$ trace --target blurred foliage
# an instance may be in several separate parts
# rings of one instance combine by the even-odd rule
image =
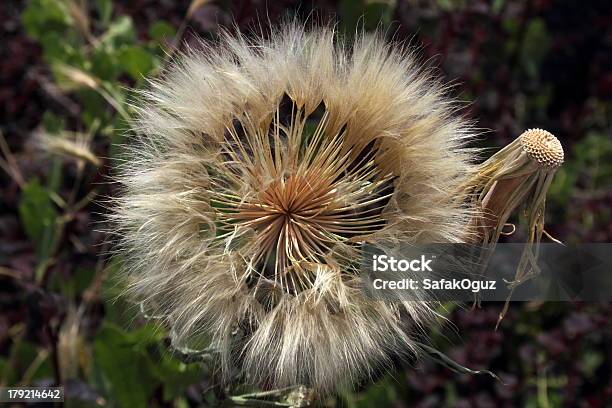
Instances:
[[[4,2],[0,7],[7,17],[2,29],[7,35],[0,99],[1,150],[0,253],[0,373],[2,385],[34,385],[65,384],[68,407],[220,406],[241,403],[258,394],[256,390],[229,389],[221,384],[206,352],[190,358],[170,349],[167,332],[150,321],[146,323],[137,309],[120,298],[122,287],[114,278],[119,260],[107,261],[106,235],[97,231],[105,209],[101,197],[116,193],[108,178],[128,131],[133,90],[146,86],[145,77],[157,75],[178,46],[195,42],[197,37],[212,38],[221,26],[252,27],[259,16],[274,22],[286,15],[335,23],[347,37],[359,30],[383,29],[392,38],[418,47],[418,56],[426,63],[438,66],[445,82],[457,84],[451,92],[470,104],[464,110],[481,128],[493,130],[483,138],[482,147],[501,147],[527,127],[541,126],[554,132],[565,145],[566,163],[559,171],[550,190],[547,230],[564,241],[609,243],[612,239],[612,131],[611,116],[612,75],[609,23],[612,13],[610,2],[475,0],[357,0],[298,2],[287,0],[266,3],[258,1],[193,1],[32,0]],[[493,330],[501,305],[487,305],[480,310],[449,309],[462,339],[442,327],[432,340],[461,364],[479,369],[488,368],[501,375],[503,384],[487,377],[459,376],[426,360],[409,365],[398,361],[390,375],[375,375],[375,384],[345,391],[321,404],[354,408],[376,406],[466,407],[513,406],[538,407],[573,406],[603,406],[612,398],[610,305],[529,304],[512,306],[499,332]],[[101,165],[40,150],[35,142],[41,133],[66,140],[74,133],[86,141],[78,146],[100,157]],[[290,406],[290,395],[280,402]]]

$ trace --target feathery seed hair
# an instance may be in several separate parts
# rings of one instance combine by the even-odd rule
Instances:
[[[390,304],[368,297],[363,290],[362,251],[365,243],[387,252],[399,243],[462,242],[471,213],[460,191],[472,171],[473,151],[463,147],[473,134],[468,125],[456,115],[454,103],[444,97],[442,87],[416,65],[410,53],[387,44],[379,35],[360,34],[350,47],[339,41],[331,28],[309,29],[290,24],[272,32],[268,39],[247,40],[243,35],[225,35],[220,43],[184,53],[141,97],[137,135],[119,177],[125,191],[116,199],[114,216],[131,292],[149,314],[159,317],[169,327],[175,347],[186,346],[200,338],[208,338],[219,355],[223,373],[238,369],[245,381],[269,388],[302,384],[321,392],[331,392],[340,381],[354,382],[371,375],[378,366],[389,364],[391,356],[418,350],[408,327],[425,326],[434,313],[429,302],[400,301]]]

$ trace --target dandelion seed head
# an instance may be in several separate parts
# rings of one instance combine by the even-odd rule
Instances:
[[[350,46],[339,41],[330,27],[308,30],[291,23],[270,34],[269,39],[249,39],[241,35],[225,35],[219,45],[203,44],[201,49],[186,52],[140,96],[136,139],[131,143],[119,179],[123,187],[113,214],[131,295],[169,328],[175,346],[188,345],[205,337],[218,354],[222,373],[239,372],[243,380],[266,388],[303,385],[329,393],[341,382],[356,383],[390,363],[393,356],[415,352],[414,327],[425,327],[435,315],[431,302],[380,302],[364,293],[363,245],[370,245],[387,252],[400,244],[462,242],[473,210],[460,193],[473,168],[474,151],[464,147],[474,134],[469,125],[456,114],[456,105],[444,96],[445,89],[416,64],[411,53],[387,43],[378,35],[361,34]]]

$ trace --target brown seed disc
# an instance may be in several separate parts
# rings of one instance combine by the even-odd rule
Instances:
[[[564,157],[564,152],[561,144],[557,138],[549,132],[545,130],[536,128],[527,130],[520,135],[519,138],[522,148],[528,155],[542,166],[549,168],[554,168],[558,167],[563,163]]]

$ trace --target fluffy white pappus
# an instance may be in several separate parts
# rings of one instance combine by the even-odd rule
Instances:
[[[415,63],[410,52],[385,42],[381,35],[359,34],[352,44],[342,43],[331,28],[306,29],[289,23],[263,39],[248,39],[241,34],[225,35],[218,44],[205,44],[178,57],[160,79],[155,79],[137,104],[140,114],[135,134],[118,178],[124,189],[114,202],[113,218],[132,296],[167,325],[177,348],[207,338],[218,355],[222,372],[241,372],[242,380],[265,388],[304,385],[326,394],[340,383],[361,381],[392,362],[393,356],[416,353],[415,327],[425,327],[436,314],[424,293],[422,301],[381,302],[366,294],[362,257],[365,244],[391,252],[399,244],[447,243],[464,241],[471,212],[460,190],[473,170],[474,151],[465,147],[474,132],[457,114],[456,104],[444,95],[444,89]]]

